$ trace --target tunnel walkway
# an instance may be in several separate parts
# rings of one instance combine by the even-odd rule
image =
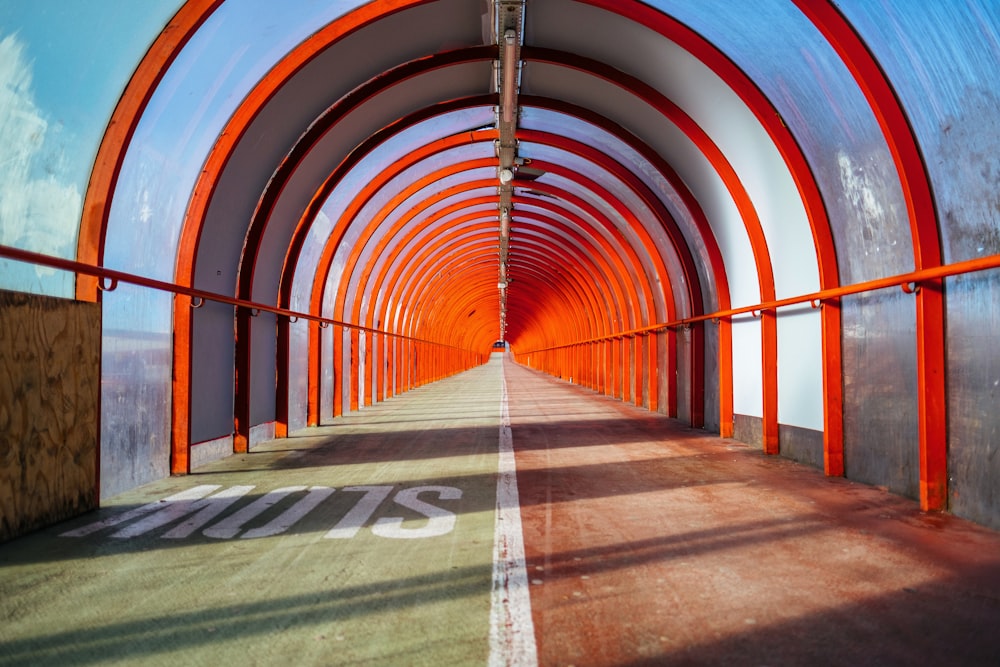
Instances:
[[[947,515],[920,514],[914,502],[821,473],[526,369],[495,355],[490,364],[405,394],[297,435],[116,497],[99,511],[0,546],[0,664],[334,664],[433,665],[531,664],[556,665],[729,664],[998,664],[1000,646],[1000,535]],[[515,452],[520,516],[504,514],[505,529],[496,526],[497,493],[510,493],[498,471],[498,442],[504,447],[506,415]],[[523,530],[523,562],[513,533],[509,521],[519,519]]]

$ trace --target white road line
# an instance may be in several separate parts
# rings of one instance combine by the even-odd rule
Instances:
[[[522,528],[508,402],[508,397],[503,362],[501,358],[501,419],[499,445],[499,462],[493,568],[493,585],[491,605],[490,652],[489,667],[511,666],[525,667],[538,665],[538,661],[531,610],[529,586],[526,570]]]

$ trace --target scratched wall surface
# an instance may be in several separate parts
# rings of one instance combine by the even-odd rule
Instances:
[[[1000,412],[996,409],[1000,398],[1000,306],[996,296],[1000,288],[1000,271],[992,271],[979,275],[974,274],[951,279],[946,283],[948,304],[948,426],[949,506],[951,512],[1000,530],[1000,456],[996,455],[1000,445]]]
[[[100,305],[25,294],[0,291],[0,542],[83,512],[97,507],[97,470],[101,316]]]
[[[840,7],[865,38],[888,75],[907,113],[925,159],[925,166],[932,185],[939,226],[943,262],[956,262],[1000,253],[1000,86],[995,73],[1000,66],[1000,4],[989,0],[970,0],[958,3],[914,3],[903,0],[887,0],[881,3],[847,0]],[[996,409],[1000,386],[1000,309],[997,304],[998,274],[992,270],[949,279],[945,283],[946,365],[948,421],[949,509],[956,514],[1000,529],[1000,456],[1000,412]]]
[[[172,371],[171,299],[170,295],[127,285],[120,285],[115,291],[105,293],[102,299],[103,319],[101,409],[101,498],[106,499],[135,487],[169,475],[171,408],[170,380]]]
[[[885,487],[894,492],[912,498],[919,498],[919,448],[915,327],[915,305],[912,297],[901,290],[875,292],[842,299],[843,333],[844,450],[846,476],[850,479]]]

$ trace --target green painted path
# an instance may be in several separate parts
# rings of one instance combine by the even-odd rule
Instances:
[[[392,399],[319,428],[207,466],[193,475],[163,480],[115,498],[102,509],[0,547],[0,665],[228,665],[314,664],[481,665],[488,664],[502,377],[499,357],[488,365]]]

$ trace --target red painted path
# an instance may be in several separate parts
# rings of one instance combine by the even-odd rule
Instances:
[[[541,665],[658,665],[665,664],[816,665],[1000,664],[1000,535],[948,515],[920,513],[916,502],[839,478],[825,478],[821,472],[697,430],[509,363],[507,375],[531,599]]]

